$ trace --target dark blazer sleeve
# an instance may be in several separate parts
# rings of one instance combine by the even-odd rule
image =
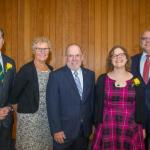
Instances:
[[[53,72],[51,73],[50,74],[47,86],[46,97],[47,101],[45,102],[47,102],[47,106],[48,118],[51,129],[51,131],[52,135],[57,132],[62,131],[61,122],[60,115],[60,111],[59,106],[60,106],[59,102],[60,104],[59,97],[60,99],[59,94],[59,88],[57,79],[54,73]]]
[[[97,81],[96,86],[96,96],[95,105],[94,116],[95,126],[96,126],[100,123],[102,123],[103,119],[103,115],[104,99],[105,95],[104,91],[105,87],[105,82],[106,74],[101,74],[103,75],[100,75]]]
[[[142,123],[143,125],[144,128],[145,126],[146,120],[145,116],[146,116],[144,109],[144,101],[145,97],[144,94],[145,96],[144,92],[144,88],[141,87],[143,86],[137,86],[136,88],[135,86],[136,95],[135,99],[136,97],[136,104],[135,115],[135,119],[137,123]]]

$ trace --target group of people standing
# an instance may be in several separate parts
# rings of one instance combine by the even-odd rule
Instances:
[[[34,57],[32,61],[22,66],[16,74],[15,62],[12,59],[6,56],[0,51],[0,150],[11,150],[11,138],[13,119],[12,115],[13,109],[12,105],[17,103],[17,122],[16,145],[16,150],[87,150],[89,147],[89,138],[92,133],[93,135],[90,150],[148,150],[148,146],[150,143],[150,82],[149,78],[150,76],[150,30],[146,30],[141,36],[141,47],[143,51],[139,54],[134,56],[130,59],[127,50],[121,46],[114,46],[109,52],[106,62],[107,72],[99,76],[95,86],[95,73],[92,71],[83,67],[83,53],[81,48],[79,45],[75,44],[68,45],[65,52],[65,66],[53,71],[53,67],[46,63],[50,53],[51,45],[50,41],[44,37],[39,37],[34,40],[32,44],[32,49]],[[0,29],[0,50],[2,49],[4,42],[4,33],[2,29]]]

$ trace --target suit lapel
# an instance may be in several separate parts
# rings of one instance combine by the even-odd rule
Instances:
[[[83,68],[82,67],[83,79],[83,100],[85,100],[85,95],[88,87],[89,79],[88,81],[87,71]]]
[[[138,54],[137,61],[137,66],[138,64],[137,70],[137,74],[141,79],[143,84],[145,85],[145,83],[142,76],[140,72],[140,63],[142,54],[140,54],[139,56]]]
[[[145,84],[145,83],[142,76],[140,72],[140,63],[142,54],[140,54],[139,56],[138,54],[137,61],[138,67],[137,68],[137,72],[142,81],[142,82],[145,86],[150,84],[150,78],[147,84]]]
[[[140,62],[142,54],[138,56],[138,61],[137,59],[138,63],[137,61],[138,65],[137,70],[138,73],[141,77],[142,79],[142,76],[140,72]]]
[[[4,82],[7,81],[8,75],[6,71],[7,58],[2,54],[3,65],[4,71]]]
[[[66,66],[64,68],[66,76],[65,76],[69,82],[71,86],[71,90],[73,86],[74,91],[78,94],[79,98],[80,96],[78,90],[76,86],[76,84],[73,77],[71,70]]]
[[[85,95],[86,97],[86,92],[88,88],[89,80],[87,74],[87,72],[85,68],[81,67],[82,71],[83,79],[83,103],[85,99],[86,101]],[[73,77],[71,70],[66,66],[65,67],[65,71],[67,80],[70,82],[70,86],[71,85],[78,95],[80,97],[78,90],[76,86],[76,84]]]

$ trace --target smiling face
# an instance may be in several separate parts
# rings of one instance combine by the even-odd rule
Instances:
[[[125,66],[127,62],[127,58],[125,52],[124,53],[123,49],[119,48],[118,48],[114,49],[114,50],[111,56],[111,62],[114,68],[125,68]]]
[[[146,53],[150,54],[150,31],[148,30],[144,32],[141,37],[141,47],[145,52],[146,50]]]
[[[35,60],[39,61],[44,62],[46,61],[49,55],[49,50],[50,50],[47,43],[45,42],[39,42],[38,44],[37,42],[34,52]]]
[[[67,48],[66,53],[66,57],[65,55],[66,61],[66,63],[69,69],[70,68],[72,70],[78,70],[80,67],[82,63],[83,59],[83,55],[81,50],[79,46],[77,45],[71,45]]]

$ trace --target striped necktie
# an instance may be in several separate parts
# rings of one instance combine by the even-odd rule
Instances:
[[[3,68],[2,69],[2,64],[0,62],[0,81],[3,81],[4,77]]]
[[[82,101],[82,99],[83,90],[81,84],[78,74],[78,73],[76,70],[74,73],[74,78],[78,91],[81,98]]]

